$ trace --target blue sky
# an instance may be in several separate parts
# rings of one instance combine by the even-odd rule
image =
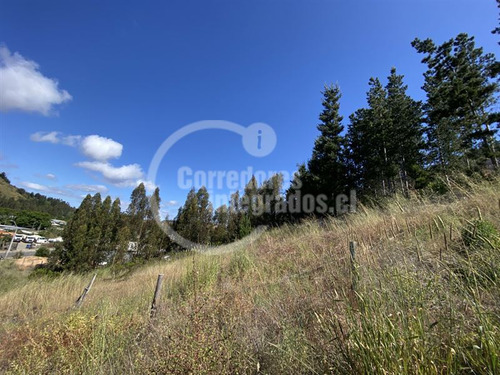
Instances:
[[[266,157],[257,158],[245,153],[239,134],[221,130],[204,130],[185,137],[171,148],[160,165],[155,183],[160,189],[165,211],[174,216],[179,203],[183,203],[188,190],[178,187],[177,171],[183,166],[202,171],[245,170],[249,165],[255,170],[282,170],[291,172],[309,157],[317,131],[318,115],[321,110],[321,90],[325,83],[338,83],[343,93],[341,112],[346,116],[364,105],[368,79],[373,76],[385,78],[393,65],[405,76],[410,95],[422,100],[423,66],[409,43],[417,36],[442,42],[463,31],[474,35],[478,44],[490,52],[497,52],[497,37],[489,32],[498,25],[496,4],[494,0],[293,1],[289,0],[128,2],[118,1],[1,1],[0,5],[1,72],[0,77],[0,170],[4,170],[15,185],[63,199],[77,206],[86,191],[97,191],[120,198],[125,206],[136,181],[146,180],[150,162],[161,143],[175,131],[193,122],[203,120],[227,120],[246,127],[255,122],[270,124],[277,136],[277,147]],[[229,193],[227,186],[214,192]]]

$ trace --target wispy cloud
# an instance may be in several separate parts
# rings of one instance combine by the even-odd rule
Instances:
[[[18,165],[14,163],[10,163],[8,160],[8,157],[6,156],[1,152],[0,153],[0,168],[3,169],[15,169],[20,167]]]
[[[36,177],[45,179],[53,181],[57,180],[57,178],[55,174],[51,173],[44,174],[36,173],[35,174]]]
[[[18,110],[32,112],[38,112],[46,116],[53,112],[53,107],[71,100],[72,96],[65,90],[59,89],[57,80],[45,77],[39,70],[39,66],[36,62],[26,59],[17,52],[11,53],[8,48],[0,45],[0,111]]]
[[[21,186],[27,189],[39,191],[45,193],[63,196],[68,197],[73,197],[71,198],[77,197],[72,192],[53,186],[49,186],[31,182],[27,181],[24,181],[20,183]]]
[[[52,131],[48,132],[38,132],[31,134],[30,139],[35,142],[46,142],[54,144],[62,144],[77,148],[86,156],[91,160],[84,161],[76,163],[76,166],[90,171],[99,173],[104,181],[117,187],[134,187],[143,182],[148,192],[154,191],[156,185],[148,181],[144,180],[144,172],[139,164],[131,164],[119,166],[115,166],[110,163],[108,159],[117,159],[122,155],[123,149],[123,145],[113,139],[97,135],[82,136],[80,135],[65,135],[57,131]]]
[[[41,192],[48,194],[57,195],[65,197],[74,198],[80,198],[85,195],[84,193],[105,193],[109,190],[106,186],[102,185],[73,184],[64,185],[63,187],[45,185],[28,181],[24,181],[19,184],[24,188]]]
[[[46,142],[54,144],[61,144],[69,146],[76,147],[80,144],[82,136],[78,135],[64,135],[57,131],[46,132],[40,131],[34,133],[30,135],[30,140],[36,142]]]
[[[107,162],[95,161],[84,161],[76,164],[76,166],[83,168],[87,170],[100,173],[106,181],[116,186],[123,187],[133,187],[137,185],[137,181],[143,178],[144,174],[139,164],[133,164],[116,167]]]
[[[91,193],[97,193],[97,192],[101,193],[105,193],[109,190],[106,186],[102,185],[95,185],[75,184],[68,184],[70,185],[65,185],[66,188],[71,190],[84,192]]]

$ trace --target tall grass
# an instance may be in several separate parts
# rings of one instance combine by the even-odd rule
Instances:
[[[186,254],[172,261],[149,264],[125,275],[102,269],[81,310],[72,308],[76,299],[92,275],[66,275],[53,279],[22,279],[0,292],[0,371],[11,373],[141,374],[145,373],[242,374],[322,374],[327,373],[414,374],[499,373],[500,333],[500,253],[498,231],[500,227],[499,181],[480,184],[469,183],[466,189],[456,187],[447,197],[424,197],[398,198],[378,208],[361,207],[357,214],[322,222],[310,221],[298,226],[287,226],[269,231],[257,241],[233,252]],[[158,273],[166,276],[156,319],[149,319],[149,307]],[[351,267],[348,242],[357,241],[355,273]]]

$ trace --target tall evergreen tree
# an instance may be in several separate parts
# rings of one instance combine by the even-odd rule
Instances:
[[[284,199],[282,194],[283,184],[283,176],[280,172],[272,176],[267,180],[263,182],[259,189],[260,200],[263,202],[264,211],[260,219],[259,224],[275,226],[281,224],[284,219],[285,207]]]
[[[100,193],[96,193],[93,197],[89,195],[85,197],[73,216],[69,221],[63,233],[64,242],[62,248],[55,252],[53,259],[63,268],[78,271],[85,271],[95,268],[104,258],[105,254],[101,251],[99,246],[102,234],[102,229],[103,211]]]
[[[110,196],[107,196],[102,203],[101,211],[101,215],[98,220],[99,221],[100,231],[101,232],[97,250],[99,254],[100,261],[106,260],[114,252],[113,245],[113,231],[114,233],[113,222],[111,216],[112,201]]]
[[[462,33],[439,46],[430,39],[422,40],[416,39],[411,43],[418,52],[426,55],[422,61],[427,65],[428,70],[424,73],[425,81],[423,88],[427,94],[427,102],[425,106],[427,127],[427,136],[430,147],[430,153],[431,161],[447,174],[450,170],[463,169],[469,166],[469,160],[474,159],[481,163],[483,158],[489,158],[494,166],[498,167],[498,156],[495,147],[494,135],[496,131],[492,127],[492,122],[498,117],[493,115],[489,112],[496,101],[495,93],[498,89],[498,83],[490,79],[497,64],[493,55],[484,53],[482,48],[476,48],[474,38]]]
[[[139,253],[144,244],[143,242],[145,237],[146,223],[150,210],[150,203],[146,193],[145,185],[141,182],[131,193],[130,203],[127,210],[128,222],[132,240],[137,243],[137,250]]]
[[[349,165],[351,169],[349,174],[351,182],[358,188],[367,193],[381,193],[385,195],[392,190],[397,173],[397,169],[392,160],[391,146],[392,124],[388,104],[387,91],[383,86],[378,78],[370,78],[369,83],[370,88],[367,94],[368,108],[358,110],[350,116],[350,123],[347,137],[349,146]]]
[[[387,105],[390,127],[387,141],[389,157],[393,168],[397,168],[402,190],[406,192],[409,187],[410,179],[414,180],[418,178],[423,168],[423,154],[424,146],[422,120],[422,107],[421,103],[414,100],[406,94],[407,87],[403,81],[404,76],[396,74],[396,69],[392,68],[386,87],[387,97]]]
[[[198,209],[197,224],[198,228],[197,229],[197,242],[201,244],[209,244],[211,240],[211,234],[213,227],[212,220],[213,214],[213,210],[212,205],[209,200],[209,195],[207,190],[203,185],[197,192]]]
[[[319,117],[320,123],[317,127],[320,134],[316,140],[314,146],[312,156],[308,163],[308,169],[310,173],[310,181],[308,181],[312,186],[305,188],[316,194],[326,194],[330,207],[334,207],[335,194],[344,193],[347,189],[347,171],[344,151],[345,141],[341,134],[344,128],[342,124],[343,117],[339,113],[341,93],[339,87],[335,85],[324,87],[322,104],[324,108]]]

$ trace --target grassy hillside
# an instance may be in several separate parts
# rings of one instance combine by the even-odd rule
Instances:
[[[22,194],[20,193],[16,187],[12,185],[4,179],[0,177],[0,196],[2,196],[8,199],[12,199],[16,200],[24,198]]]
[[[499,191],[500,182],[458,188],[447,198],[398,200],[381,210],[360,207],[358,213],[340,220],[334,219],[322,223],[312,222],[271,231],[252,244],[236,251],[208,254],[190,253],[171,261],[152,264],[127,274],[102,269],[82,308],[78,310],[72,307],[92,275],[67,275],[53,279],[18,279],[0,288],[0,371],[8,373],[32,373],[135,374],[139,373],[210,374],[320,374],[329,373],[422,374],[469,373],[494,374],[500,372],[500,240],[497,233],[500,223]],[[166,275],[159,310],[155,319],[149,319],[149,308],[158,273]],[[354,264],[350,260],[348,241],[358,242]]]
[[[2,216],[16,216],[20,214],[20,211],[28,211],[37,212],[49,215],[52,218],[64,219],[70,217],[74,210],[68,203],[60,199],[45,196],[38,193],[30,193],[11,184],[5,173],[3,171],[0,175],[0,209],[4,209]],[[5,223],[10,224],[10,220],[3,220]],[[19,222],[18,225],[23,226]],[[1,216],[0,221],[2,221]]]

